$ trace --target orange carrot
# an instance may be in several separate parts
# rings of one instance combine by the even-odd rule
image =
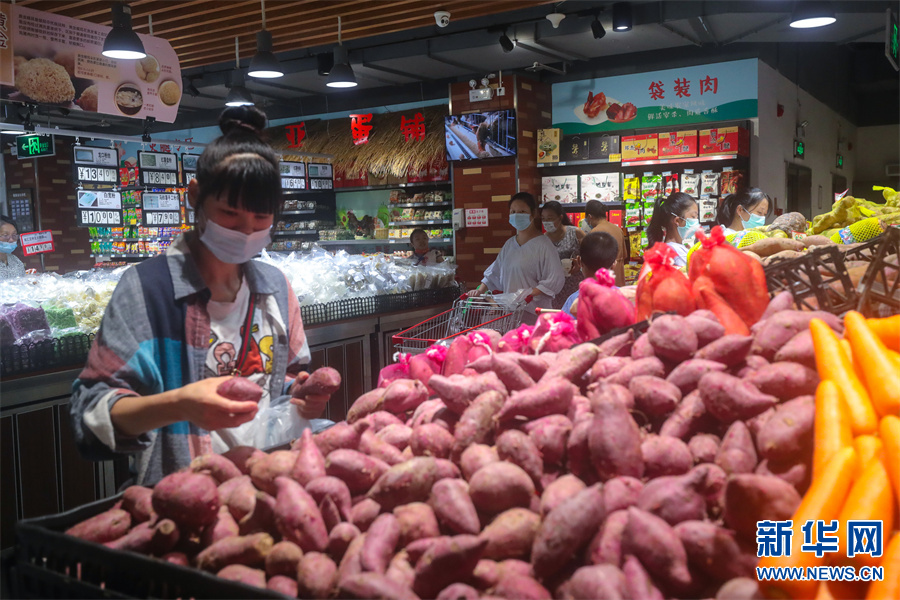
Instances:
[[[853,366],[855,374],[860,381],[864,381],[864,374],[862,366],[859,361],[855,360],[851,344],[846,338],[839,340],[841,348]]]
[[[882,581],[873,581],[869,586],[866,596],[866,600],[895,600],[900,597],[900,532],[893,535],[887,545],[880,565],[884,568],[884,576]]]
[[[894,487],[894,494],[898,501],[898,507],[900,507],[900,417],[891,415],[883,418],[880,423],[879,430],[880,438],[883,444],[884,449],[883,453],[887,469],[888,474]]]
[[[850,419],[853,435],[871,434],[878,428],[878,419],[867,391],[856,375],[848,358],[841,349],[838,338],[828,325],[819,319],[811,319],[810,326],[815,350],[817,370],[821,379],[832,379],[839,388]]]
[[[900,352],[900,314],[885,318],[874,318],[866,320],[868,326],[882,341],[886,347],[896,352]]]
[[[823,565],[826,560],[825,556],[819,558],[813,553],[800,551],[804,541],[802,526],[809,520],[823,520],[827,522],[836,519],[840,513],[852,483],[856,457],[855,452],[851,446],[840,450],[834,455],[818,478],[814,479],[792,518],[793,519],[790,555],[781,557],[762,557],[759,562],[759,567],[800,567],[805,573],[806,567],[815,567]],[[817,591],[817,581],[791,581],[760,581],[760,588],[768,598],[813,598]]]
[[[844,565],[849,564],[859,568],[865,566],[877,566],[879,559],[871,556],[858,554],[853,557],[848,557],[846,530],[848,520],[878,520],[883,522],[882,532],[893,532],[894,510],[894,497],[888,474],[882,461],[876,459],[868,462],[861,475],[854,483],[839,515],[839,552],[832,555],[832,563]]]
[[[821,380],[816,392],[815,405],[813,464],[813,480],[817,479],[823,471],[829,460],[840,450],[853,445],[853,439],[848,416],[839,390],[832,380]]]
[[[853,441],[853,446],[857,454],[857,468],[855,472],[855,478],[858,479],[872,460],[884,460],[883,451],[883,443],[878,437],[871,435],[857,436]]]
[[[876,412],[881,416],[900,414],[900,370],[896,369],[896,365],[886,353],[886,349],[879,337],[874,334],[861,314],[855,311],[849,311],[845,317],[845,336],[849,341],[854,355],[859,358],[859,364],[864,376],[865,384]]]

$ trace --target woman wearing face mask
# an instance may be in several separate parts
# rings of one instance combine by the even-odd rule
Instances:
[[[771,203],[767,195],[758,188],[746,188],[736,193],[727,196],[718,211],[716,223],[723,227],[723,231],[726,236],[765,225],[766,218],[771,209]]]
[[[652,247],[658,242],[664,242],[676,252],[674,266],[679,267],[687,266],[687,257],[689,248],[684,244],[684,240],[693,235],[700,227],[698,205],[690,195],[680,192],[676,192],[665,198],[661,198],[657,200],[651,220],[647,230],[648,248]]]
[[[559,259],[563,261],[574,259],[578,254],[580,244],[586,234],[579,228],[572,225],[567,215],[563,212],[562,205],[556,201],[551,201],[544,204],[541,209],[542,224],[546,235],[556,248]],[[566,277],[563,289],[553,300],[552,308],[560,309],[570,295],[584,278],[578,270],[570,272]]]
[[[5,216],[0,216],[0,280],[26,275],[23,262],[11,253],[16,250],[19,238],[17,226],[13,220]]]
[[[228,108],[219,119],[223,135],[207,146],[198,162],[196,177],[188,186],[188,201],[197,213],[197,228],[176,239],[165,253],[125,271],[108,305],[86,366],[73,386],[71,421],[79,447],[86,456],[100,461],[120,452],[136,454],[137,484],[146,485],[189,465],[193,458],[210,451],[221,452],[252,439],[258,447],[268,424],[253,422],[271,405],[293,402],[303,419],[320,416],[329,397],[292,398],[288,394],[292,381],[306,378],[300,367],[310,359],[297,299],[283,273],[269,265],[252,260],[269,242],[269,231],[282,203],[278,157],[260,137],[266,118],[257,108]],[[258,384],[264,392],[260,402],[231,400],[216,393],[218,386],[237,373]]]
[[[499,289],[505,292],[516,292],[522,289],[528,289],[534,300],[528,305],[529,310],[523,320],[533,323],[536,319],[534,307],[551,308],[553,298],[559,294],[564,284],[565,276],[555,247],[548,237],[543,235],[538,225],[539,214],[533,195],[521,191],[509,201],[509,222],[516,230],[516,234],[505,243],[496,259],[486,270],[482,282],[470,295],[477,296],[489,290]]]

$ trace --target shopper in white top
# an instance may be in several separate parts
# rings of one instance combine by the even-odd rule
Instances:
[[[760,227],[765,225],[767,215],[771,212],[772,204],[768,196],[758,188],[744,188],[738,192],[725,197],[720,206],[717,213],[716,224],[723,226],[723,231],[726,236],[749,229]]]
[[[509,203],[509,222],[518,232],[505,243],[496,260],[486,269],[482,282],[470,295],[477,296],[489,290],[499,289],[505,292],[515,292],[527,289],[534,300],[527,307],[525,322],[533,322],[537,319],[533,308],[550,308],[553,299],[563,288],[565,276],[556,248],[547,236],[543,235],[539,225],[540,214],[533,196],[525,191],[513,196]]]
[[[6,216],[0,216],[0,279],[7,279],[25,275],[24,263],[20,260],[11,253],[17,248],[19,238],[18,229],[14,221]]]
[[[689,248],[684,244],[684,240],[693,235],[700,227],[698,205],[690,195],[680,192],[676,192],[665,198],[659,198],[656,202],[651,220],[647,230],[648,248],[659,242],[664,242],[676,252],[674,266],[679,267],[687,266],[687,257]]]

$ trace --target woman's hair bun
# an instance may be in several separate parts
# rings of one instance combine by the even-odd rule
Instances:
[[[260,135],[266,126],[267,122],[266,115],[254,105],[244,106],[228,107],[221,114],[219,118],[219,126],[224,136],[240,128],[242,128],[253,132]]]

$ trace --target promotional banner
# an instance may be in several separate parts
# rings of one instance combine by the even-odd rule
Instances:
[[[15,101],[143,119],[151,116],[162,122],[174,122],[182,95],[181,71],[176,53],[165,39],[138,34],[148,56],[139,60],[120,60],[104,57],[101,53],[103,44],[110,27],[4,3],[0,8],[0,40],[5,41],[7,48],[0,47],[0,81],[3,97]]]
[[[758,91],[758,63],[756,59],[743,60],[602,78],[558,83],[552,85],[553,107],[552,111],[553,127],[560,128],[564,134],[574,134],[615,130],[663,127],[754,118],[758,115],[757,105]]]

